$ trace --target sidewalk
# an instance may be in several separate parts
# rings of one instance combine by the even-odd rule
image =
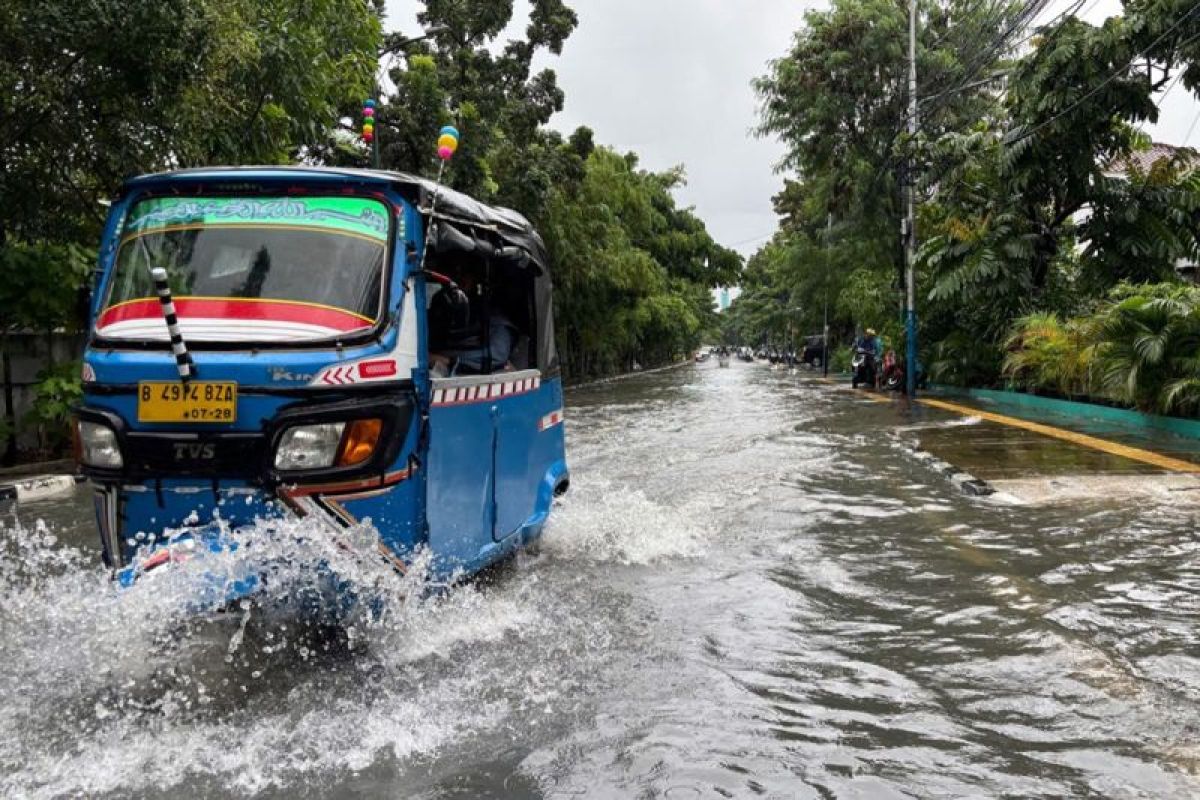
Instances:
[[[1023,404],[1008,404],[944,391],[923,393],[898,433],[908,446],[955,471],[956,483],[981,483],[994,492],[993,497],[1007,502],[1033,504],[1090,501],[1130,502],[1143,501],[1200,507],[1200,437],[1186,436],[1142,426],[1121,425],[1121,421],[1132,416],[1074,404],[1058,404],[1059,413],[1047,413]],[[883,404],[907,404],[905,399],[896,395],[859,391],[857,396]],[[815,379],[851,392],[851,388],[836,381]],[[1061,408],[1078,409],[1079,413],[1061,414]],[[1187,422],[1175,427],[1185,431],[1194,426]]]
[[[917,402],[949,422],[956,418],[970,424],[946,425],[916,430],[918,447],[987,483],[1000,494],[1028,504],[1106,499],[1120,501],[1143,499],[1191,505],[1200,504],[1200,440],[1153,431],[1127,429],[1111,422],[1054,414],[1042,414],[1023,407],[997,409],[997,404],[956,396],[928,396]]]

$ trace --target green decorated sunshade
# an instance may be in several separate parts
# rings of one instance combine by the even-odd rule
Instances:
[[[140,201],[132,209],[125,227],[125,238],[163,231],[213,227],[287,227],[322,230],[386,241],[388,229],[388,217],[386,207],[378,201],[359,197],[237,197],[217,198],[159,197]]]

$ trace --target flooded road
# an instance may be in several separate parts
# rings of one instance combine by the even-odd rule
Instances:
[[[1196,509],[1103,502],[1063,507],[1015,507],[959,494],[939,473],[906,455],[891,432],[909,425],[968,426],[935,411],[906,412],[756,365],[684,367],[574,391],[568,398],[568,448],[574,479],[542,546],[477,583],[426,599],[379,567],[350,575],[391,600],[385,611],[351,630],[348,643],[300,636],[286,620],[242,616],[191,626],[168,597],[113,596],[95,559],[86,498],[0,511],[4,560],[0,572],[0,796],[549,798],[1192,797],[1200,795],[1200,547]]]

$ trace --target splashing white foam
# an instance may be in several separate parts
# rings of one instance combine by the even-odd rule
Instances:
[[[695,507],[696,503],[674,507],[663,505],[648,498],[642,491],[603,483],[592,483],[585,486],[573,487],[572,492],[557,505],[547,528],[543,548],[550,556],[600,562],[642,565],[673,557],[699,557],[705,554],[704,545],[711,532],[699,521],[702,510]]]
[[[428,554],[423,554],[403,577],[372,553],[377,539],[368,527],[352,530],[336,544],[327,532],[304,522],[270,522],[227,533],[242,546],[234,551],[172,565],[126,592],[115,589],[93,554],[62,547],[46,526],[0,528],[0,631],[7,655],[0,662],[0,729],[22,734],[0,737],[0,796],[49,797],[162,790],[196,781],[247,794],[294,784],[300,777],[359,770],[380,762],[427,754],[495,728],[510,711],[511,698],[528,694],[539,700],[552,691],[553,680],[493,670],[471,658],[455,658],[476,645],[536,639],[547,630],[535,581],[523,581],[499,595],[485,587],[468,585],[445,591],[427,582]],[[269,560],[270,581],[258,603],[219,613],[196,614],[196,588],[216,575],[235,579]],[[341,644],[308,617],[313,605],[297,602],[309,595],[318,570],[361,600],[340,622]],[[494,689],[509,681],[507,698]]]

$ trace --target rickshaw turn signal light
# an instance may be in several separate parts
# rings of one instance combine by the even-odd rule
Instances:
[[[361,419],[349,423],[343,437],[337,461],[337,466],[351,466],[363,463],[369,459],[374,452],[379,440],[382,430],[382,419]]]
[[[79,421],[77,430],[79,443],[79,459],[82,464],[92,467],[104,469],[120,469],[123,465],[123,459],[116,433],[113,429],[100,423],[88,421]]]

